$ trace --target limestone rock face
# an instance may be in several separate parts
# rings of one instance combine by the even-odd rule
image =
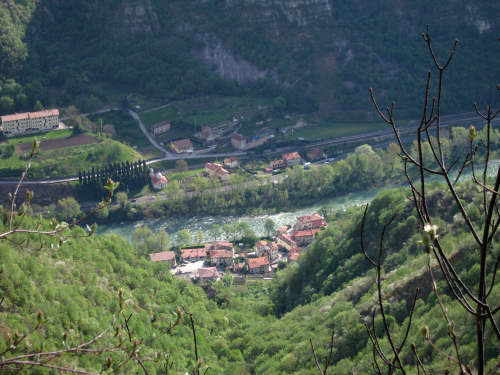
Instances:
[[[149,34],[158,32],[160,28],[157,14],[154,11],[150,0],[127,0],[122,2],[115,15],[114,20],[114,24],[118,32],[122,35],[130,35],[134,36],[144,34]]]
[[[218,75],[226,79],[237,81],[238,83],[242,83],[254,81],[265,78],[269,72],[260,70],[254,65],[240,57],[233,55],[229,50],[224,48],[220,41],[214,37],[204,36],[204,47],[200,50],[194,52],[195,55],[213,68]]]

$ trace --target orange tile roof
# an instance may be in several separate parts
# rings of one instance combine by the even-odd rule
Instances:
[[[198,274],[200,278],[208,278],[217,277],[218,275],[218,273],[216,267],[209,267],[205,268],[202,268],[198,269]]]
[[[238,158],[234,156],[233,157],[227,158],[224,159],[224,163],[226,164],[231,163],[239,160],[238,159]]]
[[[316,220],[324,220],[324,218],[317,213],[313,213],[312,215],[308,215],[299,217],[297,217],[297,221],[304,222],[308,222]]]
[[[252,269],[264,266],[269,265],[269,261],[267,257],[260,257],[258,258],[249,258],[248,260],[249,268]]]
[[[298,231],[294,232],[294,236],[295,238],[300,237],[313,236],[314,234],[315,233],[311,230],[300,230],[302,231]]]
[[[313,236],[317,233],[321,231],[321,229],[313,229],[309,230],[303,230],[295,231],[293,235],[295,238],[300,237]]]
[[[206,257],[207,253],[205,249],[206,248],[194,248],[192,249],[182,249],[181,252],[181,257],[184,259]]]
[[[296,152],[290,152],[292,153],[287,153],[282,155],[282,158],[287,161],[297,159],[301,159],[300,155]]]
[[[165,252],[161,252],[153,253],[149,254],[150,260],[154,262],[163,261],[170,261],[175,259],[175,253],[172,251],[163,251]]]
[[[46,110],[35,112],[30,112],[29,114],[30,118],[39,118],[43,117],[54,116],[59,115],[59,110],[57,109],[54,109],[50,110]]]
[[[14,113],[16,114],[5,115],[0,117],[2,121],[2,122],[9,121],[14,121],[31,118],[38,118],[50,116],[54,116],[59,115],[59,110],[57,109],[53,109],[49,110],[45,110],[36,112]]]

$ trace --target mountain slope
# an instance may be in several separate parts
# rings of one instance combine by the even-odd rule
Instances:
[[[28,107],[37,98],[48,104],[81,103],[90,95],[102,101],[107,101],[109,88],[125,92],[138,91],[158,97],[176,98],[195,95],[243,93],[241,84],[256,95],[286,96],[289,109],[305,111],[318,110],[325,116],[348,119],[372,117],[366,89],[373,86],[383,102],[397,101],[403,117],[415,117],[426,72],[433,63],[419,34],[430,24],[436,50],[444,61],[455,37],[461,40],[459,48],[445,85],[446,110],[457,112],[471,109],[471,101],[491,101],[495,99],[494,86],[500,75],[498,64],[492,64],[500,55],[496,33],[500,20],[493,15],[500,13],[500,5],[495,2],[480,0],[465,3],[457,0],[445,3],[400,1],[370,2],[361,1],[283,0],[152,1],[122,0],[64,2],[59,0],[30,1],[8,0],[0,4],[3,30],[0,51],[2,79],[13,78],[24,86],[25,99],[21,98],[3,109]]]

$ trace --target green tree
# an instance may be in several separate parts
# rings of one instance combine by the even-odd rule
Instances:
[[[180,170],[181,171],[187,171],[188,169],[188,163],[183,159],[177,159],[175,163],[176,169]]]
[[[81,212],[80,208],[80,204],[72,197],[66,197],[58,200],[56,208],[57,211],[60,216],[61,217],[67,220],[77,217]]]
[[[195,237],[195,242],[198,244],[200,244],[204,242],[204,233],[200,230],[201,229],[197,230]]]
[[[0,113],[2,113],[6,114],[12,112],[14,109],[14,100],[9,96],[5,96],[5,95],[0,97]]]
[[[179,247],[183,247],[191,243],[192,242],[192,238],[190,232],[184,228],[176,233],[176,240]]]
[[[209,233],[212,238],[216,240],[220,238],[222,234],[222,228],[217,224],[215,223],[211,225],[209,229]]]
[[[132,234],[132,241],[136,246],[142,243],[145,243],[147,239],[153,236],[153,232],[152,231],[149,227],[145,226],[141,226],[136,228],[135,228]]]
[[[37,100],[34,105],[33,109],[36,111],[41,111],[45,108],[43,106],[39,100]]]
[[[267,236],[267,237],[271,237],[273,236],[275,232],[275,228],[276,224],[275,223],[272,219],[268,218],[266,220],[264,225]]]
[[[119,192],[115,194],[115,201],[119,206],[122,210],[126,208],[128,201],[128,196],[126,192]]]
[[[148,250],[148,252],[158,252],[165,251],[169,249],[169,242],[170,242],[168,234],[163,230],[161,230],[161,231],[147,238],[145,242]]]

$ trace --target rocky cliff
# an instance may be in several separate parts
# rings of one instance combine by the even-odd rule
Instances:
[[[363,119],[370,110],[367,87],[374,87],[383,104],[395,100],[405,116],[415,116],[414,104],[420,100],[425,71],[433,67],[420,34],[430,24],[436,50],[443,60],[456,37],[461,43],[444,89],[451,93],[446,104],[452,111],[469,110],[472,100],[489,101],[495,98],[494,83],[500,80],[500,66],[491,63],[500,57],[497,31],[500,26],[500,2],[451,0],[445,3],[423,0],[418,2],[389,0],[374,2],[363,0],[336,1],[326,0],[186,0],[154,1],[148,0],[64,1],[60,0],[24,1],[7,0],[0,3],[0,19],[6,21],[0,25],[0,66],[19,68],[19,80],[39,79],[44,73],[42,86],[55,87],[69,101],[73,95],[82,95],[92,82],[104,81],[109,85],[160,96],[177,97],[227,91],[228,80],[240,85],[262,80],[280,87],[283,92],[266,89],[267,95],[284,95],[296,110],[318,110],[329,116],[358,111]],[[224,83],[217,83],[217,77],[223,78]],[[24,25],[28,32],[24,38]]]

